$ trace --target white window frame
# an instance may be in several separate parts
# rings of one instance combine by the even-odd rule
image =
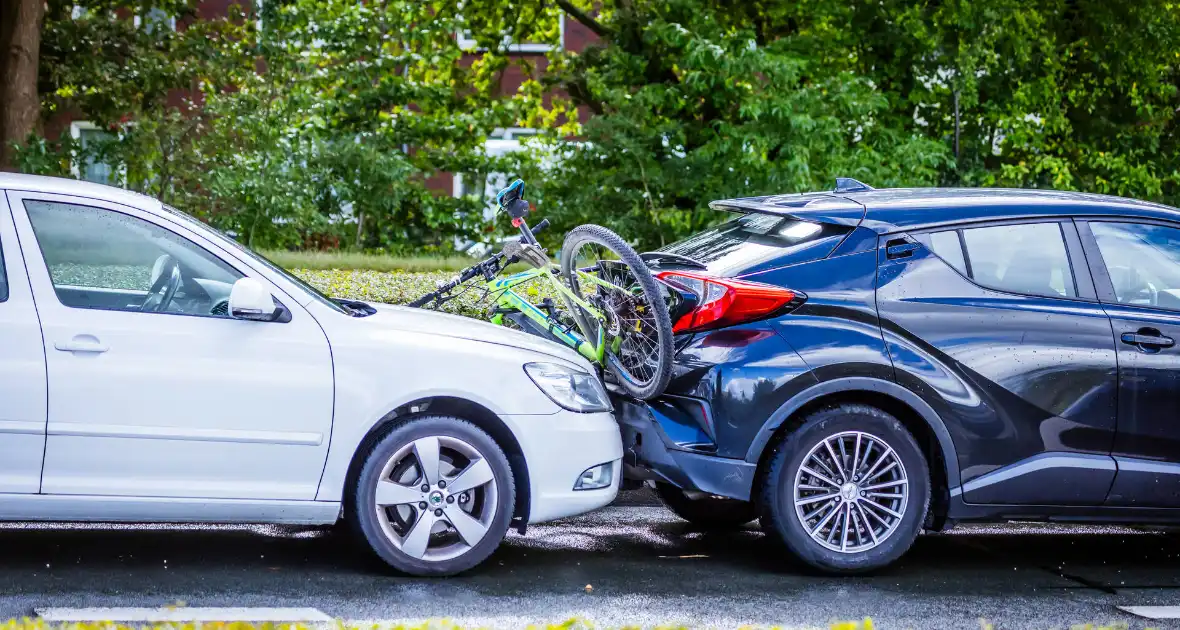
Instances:
[[[523,150],[523,146],[518,138],[530,137],[538,134],[539,130],[530,128],[518,127],[497,129],[492,132],[484,144],[485,151],[491,148],[497,156],[516,151]],[[453,173],[452,197],[462,197],[463,185],[463,177],[461,173]],[[489,173],[488,178],[495,174]]]
[[[177,20],[175,15],[173,15],[168,17],[167,24],[169,29],[175,32],[177,27]],[[144,22],[141,15],[137,14],[133,16],[133,24],[136,28],[140,28]]]
[[[534,136],[540,133],[538,129],[519,127],[495,129],[484,143],[485,154],[504,155],[525,149],[519,139]],[[491,172],[486,174],[484,185],[484,194],[490,197],[488,206],[484,211],[484,220],[493,220],[497,211],[493,200],[495,184],[489,186],[495,176],[502,176],[505,180],[504,185],[508,184],[504,173]],[[452,197],[462,197],[464,182],[462,173],[452,173]]]
[[[80,142],[81,140],[82,132],[87,130],[98,131],[111,134],[117,137],[122,136],[121,132],[112,132],[97,125],[90,121],[70,121],[70,135],[73,140]],[[112,172],[112,176],[110,181],[106,185],[126,187],[126,173],[121,168],[110,167]],[[82,180],[82,175],[81,166],[77,160],[71,160],[71,174],[77,179]]]
[[[563,50],[565,46],[565,14],[560,14],[559,19],[559,42],[556,46],[543,43],[525,43],[521,44],[507,43],[507,52],[512,53],[545,53],[554,50]],[[469,52],[487,52],[486,48],[478,46],[477,40],[466,37],[464,31],[458,31],[455,36],[460,49]]]

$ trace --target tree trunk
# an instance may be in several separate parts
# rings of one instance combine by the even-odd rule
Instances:
[[[36,128],[40,112],[40,106],[37,89],[39,54],[41,32],[46,0],[0,0],[0,170],[15,170],[12,143],[23,143]]]

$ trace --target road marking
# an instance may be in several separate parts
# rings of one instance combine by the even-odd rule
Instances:
[[[1180,606],[1118,606],[1119,609],[1134,615],[1154,620],[1163,620],[1180,619]]]
[[[123,622],[229,622],[240,621],[286,623],[309,622],[332,622],[332,618],[317,609],[311,608],[220,607],[165,607],[159,608],[115,607],[105,608],[101,607],[81,608],[48,607],[35,609],[35,615],[48,622],[118,621]]]

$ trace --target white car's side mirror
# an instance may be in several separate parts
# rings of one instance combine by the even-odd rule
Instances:
[[[273,321],[277,318],[279,309],[271,293],[257,280],[248,277],[244,277],[237,280],[232,287],[229,299],[229,313],[233,318],[260,321]]]

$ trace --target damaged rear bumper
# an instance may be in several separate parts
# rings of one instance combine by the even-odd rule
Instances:
[[[666,412],[668,407],[658,402],[654,405],[628,398],[618,397],[614,400],[617,419],[622,430],[624,474],[627,479],[662,481],[681,488],[735,499],[750,500],[757,465],[742,460],[720,457],[707,453],[713,448],[703,431],[697,437],[671,414]],[[669,434],[677,435],[675,441]]]

